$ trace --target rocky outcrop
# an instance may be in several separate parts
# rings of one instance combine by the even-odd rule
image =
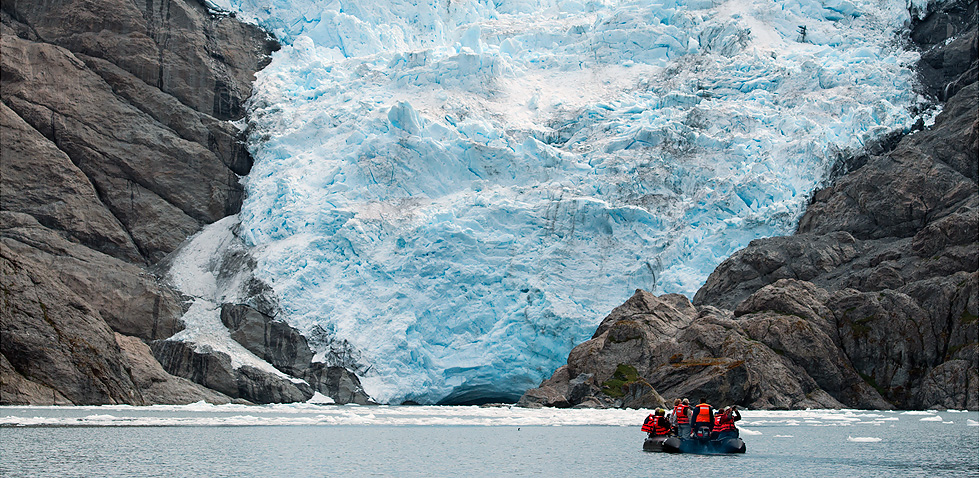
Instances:
[[[229,121],[242,119],[254,72],[263,67],[275,45],[264,32],[228,17],[209,14],[200,2],[177,0],[165,2],[121,2],[117,0],[57,0],[45,2],[4,2],[0,10],[2,103],[0,109],[2,195],[0,199],[0,251],[4,305],[0,311],[0,403],[183,403],[200,400],[227,402],[230,398],[165,373],[143,343],[169,337],[182,328],[183,299],[147,270],[203,225],[237,211],[243,194],[238,178],[252,165],[238,128]]]
[[[129,366],[135,384],[140,391],[144,400],[148,404],[184,404],[196,402],[202,400],[215,404],[229,403],[233,401],[231,397],[183,378],[171,375],[164,370],[154,356],[148,345],[138,338],[115,333],[115,338]]]
[[[250,306],[239,304],[223,304],[221,311],[221,320],[230,332],[232,338],[257,356],[286,374],[306,380],[312,389],[332,398],[338,403],[370,404],[374,403],[363,389],[357,376],[343,367],[326,365],[320,362],[313,362],[314,355],[306,339],[299,331],[280,320],[275,319]]]
[[[256,403],[285,403],[309,400],[313,395],[313,389],[305,382],[291,379],[282,374],[277,374],[246,365],[235,367],[228,355],[205,346],[196,346],[188,342],[174,341],[157,341],[152,344],[153,353],[166,366],[169,373],[189,379],[194,382],[234,398],[239,398]]]
[[[767,408],[833,407],[882,408],[979,408],[979,173],[979,84],[977,80],[977,2],[951,2],[919,23],[910,36],[924,49],[919,68],[923,92],[947,103],[933,126],[843,160],[839,169],[849,172],[815,194],[794,236],[756,240],[717,267],[690,304],[685,298],[669,295],[659,297],[640,291],[603,321],[592,339],[574,348],[566,365],[520,400],[524,406],[655,406],[654,401],[616,398],[637,385],[650,386],[665,397],[706,397],[712,403]]]
[[[663,406],[663,397],[705,397],[713,404],[738,404],[753,408],[835,408],[843,406],[842,398],[852,405],[867,408],[892,408],[885,400],[854,371],[833,340],[835,333],[820,315],[825,312],[816,298],[827,293],[808,284],[796,281],[783,281],[757,292],[737,313],[709,306],[696,307],[681,295],[656,296],[641,290],[604,319],[592,339],[574,348],[569,356],[568,363],[538,388],[527,392],[518,404],[525,406],[605,406],[639,408]],[[798,299],[786,307],[769,309],[788,294]]]

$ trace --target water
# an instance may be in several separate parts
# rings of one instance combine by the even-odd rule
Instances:
[[[191,405],[186,407],[0,407],[0,475],[5,477],[72,476],[460,476],[651,476],[695,473],[700,476],[979,476],[979,412],[744,411],[741,429],[749,451],[743,456],[672,455],[643,452],[639,426],[647,410],[538,410],[467,407],[369,407],[297,405],[260,407]]]

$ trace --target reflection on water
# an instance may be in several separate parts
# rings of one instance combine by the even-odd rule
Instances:
[[[975,412],[909,413],[877,411],[743,411],[742,434],[749,450],[745,455],[712,457],[647,453],[641,451],[643,433],[638,429],[647,410],[572,410],[460,407],[363,407],[295,405],[262,407],[193,405],[182,407],[0,407],[0,476],[365,476],[580,476],[584,475],[651,476],[674,474],[705,476],[979,476],[979,415]]]

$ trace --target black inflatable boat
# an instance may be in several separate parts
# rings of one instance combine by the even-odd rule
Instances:
[[[740,438],[731,438],[715,440],[691,438],[684,439],[674,436],[656,436],[646,438],[643,445],[643,450],[649,452],[683,453],[696,454],[733,454],[746,452],[746,446]]]

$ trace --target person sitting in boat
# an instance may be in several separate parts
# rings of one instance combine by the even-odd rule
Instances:
[[[738,421],[742,418],[735,405],[724,408],[723,412],[718,413],[715,422],[714,432],[717,434],[716,439],[721,440],[732,438],[739,438],[739,432],[734,423],[736,421]]]
[[[691,434],[697,436],[709,436],[714,422],[714,412],[711,406],[706,402],[706,398],[701,397],[699,404],[693,408],[693,412],[691,416]]]
[[[689,405],[689,399],[681,399],[677,398],[674,403],[674,407],[672,412],[678,434],[682,438],[686,438],[690,436],[690,416],[692,413],[691,407]]]
[[[665,410],[661,408],[657,408],[655,411],[655,415],[651,414],[647,417],[642,427],[642,431],[647,432],[649,437],[660,436],[664,436],[669,434],[672,428],[665,416]]]

